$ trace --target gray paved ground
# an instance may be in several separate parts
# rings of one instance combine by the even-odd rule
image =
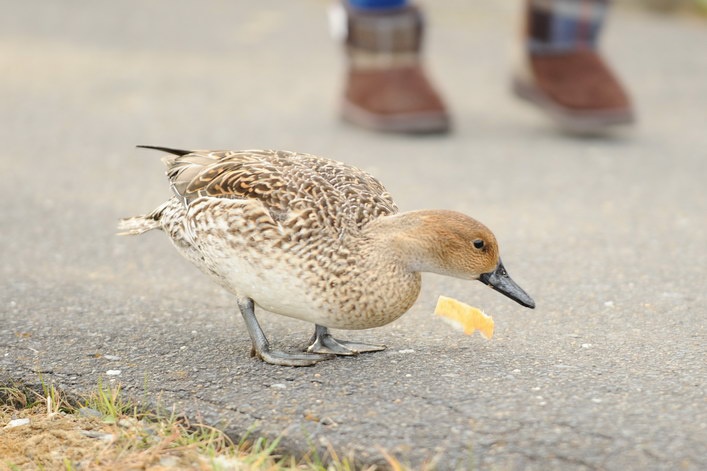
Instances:
[[[447,1],[430,4],[429,63],[453,110],[457,129],[448,138],[409,138],[374,135],[339,124],[335,113],[342,66],[338,47],[327,36],[324,2],[198,2],[150,1],[97,2],[88,1],[0,2],[0,88],[1,196],[0,377],[37,384],[39,375],[70,392],[88,391],[111,369],[130,395],[181,409],[238,435],[255,424],[257,434],[285,434],[284,444],[294,450],[328,442],[367,461],[380,460],[380,447],[415,465],[436,458],[439,469],[706,469],[707,419],[705,399],[705,305],[707,254],[707,83],[706,24],[687,18],[662,18],[635,11],[617,11],[603,42],[612,61],[631,87],[642,121],[637,129],[605,139],[576,140],[558,135],[532,110],[507,93],[516,20],[507,2]],[[157,154],[132,148],[140,143],[192,148],[282,148],[322,154],[361,166],[383,179],[403,210],[425,207],[453,208],[474,215],[496,231],[508,271],[538,301],[536,311],[525,310],[479,284],[428,275],[421,298],[409,313],[391,326],[349,336],[388,344],[388,351],[296,370],[266,365],[248,357],[249,341],[232,299],[181,259],[160,232],[133,239],[113,236],[116,218],[149,211],[169,195]],[[431,317],[439,293],[480,306],[494,315],[498,329],[494,341],[464,337]],[[310,335],[310,325],[265,315],[267,333],[283,348],[300,347]]]

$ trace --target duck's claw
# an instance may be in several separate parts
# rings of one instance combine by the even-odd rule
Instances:
[[[386,349],[385,345],[370,344],[353,342],[335,339],[328,331],[327,327],[316,325],[315,332],[310,341],[310,344],[306,350],[308,352],[317,354],[336,355],[356,355],[360,353],[379,351]]]

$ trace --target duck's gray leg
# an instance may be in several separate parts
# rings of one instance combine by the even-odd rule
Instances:
[[[315,353],[309,353],[291,354],[270,349],[269,343],[255,316],[253,299],[248,298],[238,298],[238,305],[245,322],[248,331],[252,341],[253,350],[255,354],[264,361],[271,364],[286,366],[310,366],[315,364],[320,361],[334,358],[330,355]]]
[[[386,349],[386,345],[380,345],[360,343],[334,339],[329,332],[327,327],[319,325],[315,325],[315,332],[310,340],[310,344],[306,352],[321,354],[350,355],[354,355],[361,353],[379,351]]]

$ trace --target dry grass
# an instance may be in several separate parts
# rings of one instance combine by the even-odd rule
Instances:
[[[246,437],[239,443],[234,443],[220,430],[201,424],[194,424],[182,417],[143,412],[134,404],[123,399],[119,386],[111,387],[99,382],[93,393],[77,401],[70,401],[52,386],[45,386],[40,393],[16,386],[0,387],[0,470],[73,470],[77,469],[106,470],[171,470],[182,469],[205,470],[236,470],[375,471],[377,467],[355,467],[353,457],[341,457],[332,449],[326,464],[314,450],[303,457],[282,456],[276,453],[278,442]],[[389,468],[397,471],[407,469],[392,457],[387,457]],[[12,427],[6,427],[13,419],[29,419],[29,424]]]

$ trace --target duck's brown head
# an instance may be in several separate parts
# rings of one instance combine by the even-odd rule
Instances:
[[[510,278],[500,258],[498,244],[494,235],[487,227],[478,221],[459,212],[443,210],[426,210],[400,214],[391,218],[399,219],[400,235],[397,239],[400,247],[408,260],[410,269],[414,271],[429,272],[465,279],[479,280],[524,306],[534,308],[535,304],[531,297]]]

